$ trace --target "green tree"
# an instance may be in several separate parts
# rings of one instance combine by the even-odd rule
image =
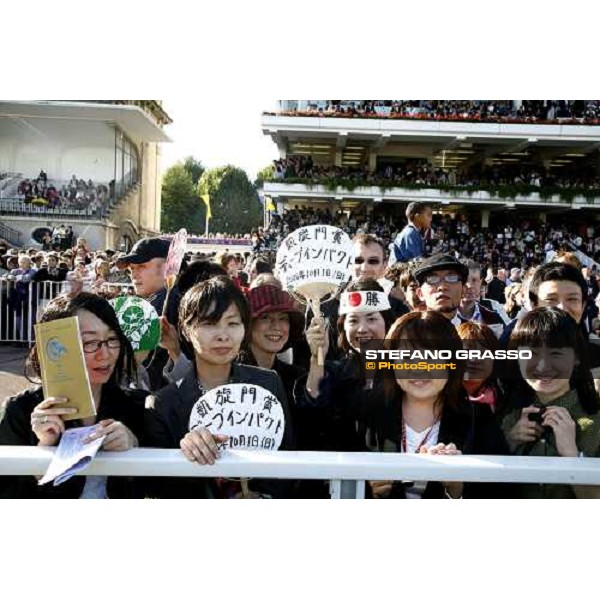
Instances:
[[[257,189],[262,189],[263,185],[265,181],[269,181],[273,179],[275,171],[273,164],[269,164],[257,173],[257,177],[254,184]]]
[[[196,188],[198,184],[201,177],[205,170],[205,168],[200,161],[196,160],[193,156],[189,156],[184,159],[183,164],[184,167],[191,177],[195,188]]]
[[[200,201],[191,175],[182,163],[176,163],[165,172],[162,183],[161,218],[161,231],[166,232],[174,232],[183,227],[191,233],[197,233],[204,232],[206,211],[204,204]]]
[[[252,228],[262,225],[263,217],[263,209],[258,197],[257,191],[248,178],[247,174],[241,169],[228,164],[227,166],[206,170],[200,179],[198,190],[198,196],[208,194],[210,198],[212,217],[210,221],[210,233],[218,233],[244,234],[250,232]]]

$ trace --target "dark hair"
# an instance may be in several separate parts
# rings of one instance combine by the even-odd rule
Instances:
[[[264,257],[259,257],[255,258],[251,268],[256,270],[257,275],[264,274],[269,274],[273,273],[271,265],[268,258]]]
[[[386,336],[385,348],[394,350],[408,347],[415,350],[450,350],[455,357],[456,352],[463,349],[463,343],[451,322],[436,311],[427,311],[415,311],[404,315],[395,322]],[[436,406],[440,409],[447,404],[455,409],[460,409],[461,404],[467,397],[463,382],[466,363],[460,359],[453,359],[457,369],[448,369],[449,378],[447,382],[436,401]],[[386,400],[391,401],[399,392],[403,393],[397,384],[395,378],[386,378],[384,385]]]
[[[457,332],[463,343],[465,349],[489,350],[493,352],[501,348],[500,343],[498,339],[490,327],[485,324],[472,321],[468,321],[463,323],[456,327]],[[492,372],[484,383],[492,388],[496,401],[496,410],[503,410],[505,402],[504,398],[503,389],[500,383],[501,370],[502,361],[493,361]],[[476,348],[469,348],[469,344],[464,343],[471,341],[478,343]]]
[[[364,291],[384,291],[381,285],[375,279],[368,279],[351,283],[345,290],[345,292]],[[352,352],[358,354],[350,345],[346,337],[344,326],[347,315],[340,315],[337,320],[338,346],[346,353]],[[391,309],[373,312],[380,312],[384,320],[386,333],[394,322],[395,314]]]
[[[217,265],[218,263],[223,269],[227,269],[229,262],[233,260],[235,261],[236,259],[235,255],[230,253],[225,252],[218,257]]]
[[[412,202],[408,204],[406,209],[405,214],[408,220],[412,220],[416,216],[423,213],[429,209],[431,209],[430,205],[418,202]]]
[[[587,300],[588,288],[585,280],[580,270],[567,263],[561,263],[556,261],[542,265],[535,270],[530,281],[528,290],[530,300],[535,307],[539,302],[539,289],[542,283],[549,281],[570,281],[576,283],[580,288],[582,292],[582,303],[585,304]]]
[[[577,391],[580,403],[588,414],[596,414],[600,409],[600,399],[595,389],[593,377],[591,373],[588,345],[580,327],[570,315],[558,307],[539,307],[526,314],[517,324],[510,337],[508,349],[517,349],[523,346],[538,348],[542,346],[550,348],[573,348],[575,355],[579,362],[575,367],[570,379],[570,388]],[[524,406],[535,401],[535,393],[525,381],[519,371],[517,382],[513,386],[512,396],[513,400]]]
[[[115,367],[107,384],[119,385],[125,375],[130,380],[136,381],[136,366],[134,354],[131,344],[122,331],[116,314],[111,304],[105,299],[96,294],[81,292],[74,297],[68,294],[60,294],[48,304],[39,322],[44,323],[68,317],[76,316],[79,311],[86,310],[93,314],[114,331],[121,343],[119,354]],[[41,372],[37,352],[37,343],[32,347],[27,361],[28,365],[39,378]]]
[[[405,293],[408,289],[408,288],[411,283],[416,283],[418,286],[418,282],[412,270],[408,266],[405,271],[401,275],[399,280],[400,286]]]
[[[401,283],[403,274],[408,271],[408,266],[404,263],[397,262],[393,265],[389,266],[384,273],[384,277],[388,280],[393,282],[395,286],[396,285],[400,285],[402,287]]]
[[[207,321],[215,323],[219,321],[227,310],[233,304],[238,308],[245,331],[245,341],[249,340],[251,318],[249,304],[244,294],[233,282],[228,276],[217,276],[195,285],[185,293],[181,301],[179,311],[179,330],[185,338],[189,339],[188,333],[193,324],[203,321]]]
[[[191,288],[198,283],[220,275],[226,275],[225,270],[217,263],[207,260],[197,260],[190,263],[185,272],[180,275],[178,283],[178,288],[182,296]]]

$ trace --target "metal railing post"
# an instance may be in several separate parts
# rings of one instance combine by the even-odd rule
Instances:
[[[331,499],[364,499],[365,495],[365,480],[330,480],[330,495]]]

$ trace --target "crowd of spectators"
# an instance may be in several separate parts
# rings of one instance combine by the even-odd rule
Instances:
[[[114,195],[114,180],[108,184],[94,183],[91,179],[85,180],[73,175],[69,181],[62,182],[49,180],[43,168],[35,179],[23,179],[19,184],[17,190],[18,198],[24,201],[24,203],[56,210],[61,208],[79,210],[87,210],[94,214],[103,213],[108,205],[109,201]]]
[[[217,233],[202,234],[192,233],[188,233],[188,241],[192,244],[202,244],[233,245],[246,245],[250,243],[250,234],[234,234],[217,232]]]
[[[502,100],[325,100],[310,102],[300,110],[288,109],[279,113],[285,116],[313,116],[317,115],[338,117],[385,118],[474,121],[489,122],[557,123],[568,121],[586,124],[600,124],[600,100],[526,100],[520,101]]]
[[[43,323],[76,315],[80,325],[79,338],[97,415],[83,424],[96,427],[90,437],[105,451],[125,452],[136,447],[179,450],[189,462],[213,465],[239,439],[238,445],[260,451],[383,452],[438,455],[441,469],[458,455],[536,457],[553,457],[541,484],[519,486],[476,481],[444,481],[445,477],[418,476],[397,483],[365,479],[365,495],[374,498],[600,498],[600,486],[553,483],[559,457],[570,458],[566,470],[579,459],[600,458],[600,357],[597,346],[587,342],[600,331],[596,301],[600,290],[598,272],[576,263],[577,256],[560,253],[568,246],[596,248],[595,225],[552,225],[530,220],[498,223],[483,231],[464,215],[433,215],[429,205],[406,208],[407,227],[424,234],[428,250],[386,267],[386,249],[378,237],[395,234],[402,225],[384,214],[335,213],[313,208],[292,209],[251,234],[255,255],[225,252],[214,255],[187,253],[173,289],[167,289],[165,274],[170,242],[157,238],[140,239],[126,256],[108,250],[91,252],[84,238],[78,238],[74,247],[61,253],[0,248],[1,260],[6,262],[7,299],[13,322],[33,322],[36,308]],[[278,479],[277,471],[246,480],[202,478],[129,478],[120,483],[91,475],[48,486],[29,474],[2,478],[0,496],[15,498],[322,498],[330,494],[325,485]],[[354,234],[348,269],[349,285],[322,303],[320,315],[296,304],[273,268],[272,236],[283,230],[315,223],[334,223]],[[41,384],[7,400],[0,422],[0,445],[56,448],[66,430],[79,425],[63,399],[45,398]],[[442,377],[394,373],[365,375],[364,342],[384,339],[386,351],[410,350],[407,364],[389,357],[404,370],[432,349],[453,353]],[[161,317],[158,336],[152,348],[131,346],[150,324],[144,315],[129,310],[119,318],[107,300],[109,281],[130,278],[135,296],[146,299]],[[223,387],[233,384],[257,385],[269,392],[249,413]],[[44,309],[31,282],[70,282],[71,288]],[[248,442],[246,416],[261,410],[255,429],[280,433],[281,446]],[[512,253],[545,252],[544,265],[536,268],[534,259],[509,270],[503,257]],[[230,411],[220,422],[195,420],[212,409],[209,393],[217,397],[216,404]],[[28,365],[39,379],[41,349],[33,347]],[[518,362],[506,363],[505,349],[519,349]],[[427,372],[441,362],[432,355]]]
[[[600,263],[600,231],[592,225],[577,225],[571,224],[551,225],[529,219],[509,224],[491,224],[489,228],[482,229],[479,216],[436,214],[433,219],[432,225],[425,237],[425,245],[428,254],[439,252],[452,252],[485,265],[509,269],[514,268],[524,269],[541,264],[562,253],[578,251]],[[335,212],[328,209],[310,206],[285,209],[282,215],[273,214],[268,228],[264,232],[265,248],[275,249],[287,235],[299,227],[315,224],[330,224],[341,228],[350,235],[358,233],[371,233],[381,239],[386,247],[390,246],[403,226],[403,221],[382,213],[367,214],[358,210],[348,211],[339,210]]]
[[[388,165],[373,171],[364,166],[358,167],[344,167],[332,165],[315,165],[311,156],[293,155],[286,158],[273,161],[273,181],[302,181],[315,184],[326,184],[329,180],[337,183],[341,180],[355,185],[376,186],[385,186],[420,185],[425,187],[446,186],[461,186],[475,189],[504,186],[573,189],[598,189],[600,195],[600,178],[591,169],[587,172],[580,168],[572,173],[563,167],[559,170],[547,169],[541,165],[536,166],[520,165],[479,165],[466,169],[445,169],[434,166],[425,159],[412,159],[396,165]]]

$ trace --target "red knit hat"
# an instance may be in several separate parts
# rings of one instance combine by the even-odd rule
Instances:
[[[257,318],[271,312],[282,312],[295,313],[299,312],[295,305],[291,296],[286,292],[272,285],[262,285],[249,290],[247,295],[250,306],[252,318]]]
[[[290,345],[300,340],[304,329],[304,315],[297,307],[292,297],[286,292],[272,285],[262,285],[249,290],[247,296],[250,306],[252,319],[259,318],[266,314],[276,312],[284,312],[289,314],[290,326],[290,332],[288,342],[284,347],[283,350],[287,349]]]

